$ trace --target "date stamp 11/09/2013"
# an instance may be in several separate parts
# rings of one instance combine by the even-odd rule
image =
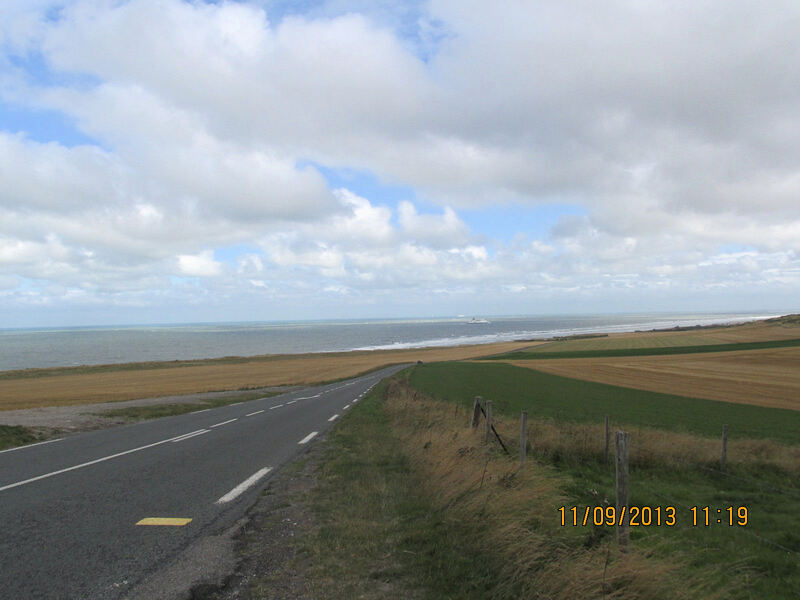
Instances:
[[[743,527],[749,524],[749,509],[745,506],[726,506],[722,507],[700,506],[692,506],[685,508],[678,508],[674,506],[622,506],[619,510],[613,506],[587,506],[582,508],[575,506],[562,506],[557,509],[561,526],[617,526],[626,523],[631,527],[640,527],[661,526],[672,527],[684,524],[695,527],[722,525],[733,527]]]

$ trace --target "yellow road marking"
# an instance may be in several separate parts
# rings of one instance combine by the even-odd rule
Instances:
[[[136,523],[136,525],[163,526],[184,526],[193,520],[190,518],[176,518],[154,517],[148,517],[150,518],[145,518]]]

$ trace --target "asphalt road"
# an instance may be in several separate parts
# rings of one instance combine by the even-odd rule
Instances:
[[[0,597],[20,599],[97,599],[124,598],[165,565],[179,561],[182,553],[205,536],[214,536],[232,526],[255,500],[271,475],[326,431],[379,380],[403,367],[392,367],[353,379],[228,406],[72,436],[63,439],[0,452]],[[138,524],[145,519],[178,519],[157,525]]]

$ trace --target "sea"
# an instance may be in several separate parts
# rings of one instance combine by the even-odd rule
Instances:
[[[545,338],[580,334],[622,332],[744,322],[773,317],[777,314],[743,313],[708,314],[631,314],[511,316],[466,316],[420,319],[382,319],[286,322],[221,323],[18,329],[0,329],[0,371],[33,368],[242,356],[438,347]]]

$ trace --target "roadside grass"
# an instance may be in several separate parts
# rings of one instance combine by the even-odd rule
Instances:
[[[716,439],[719,429],[704,422],[723,413],[721,422],[733,422],[727,403],[697,400],[677,407],[669,405],[689,399],[620,388],[601,390],[569,379],[539,374],[501,364],[444,364],[415,366],[408,380],[413,389],[445,401],[466,424],[475,394],[493,400],[498,430],[516,457],[520,410],[529,411],[530,463],[554,469],[562,479],[563,506],[584,508],[615,503],[614,468],[605,464],[603,414],[612,414],[613,423],[631,433],[631,482],[628,502],[636,506],[676,507],[677,526],[632,527],[632,547],[652,557],[682,563],[684,576],[698,579],[697,597],[709,597],[726,590],[725,598],[785,598],[800,596],[800,487],[794,484],[800,474],[800,447],[768,439],[770,428],[780,432],[776,438],[797,443],[796,426],[783,423],[793,411],[760,408],[744,414],[752,421],[747,431],[759,433],[758,439],[743,439],[741,430],[729,443],[727,473],[719,471],[720,442]],[[561,535],[578,534],[587,548],[601,546],[615,537],[612,527],[564,527]],[[749,522],[743,527],[716,523],[717,518],[727,519],[727,506],[747,506]],[[692,526],[691,506],[711,507],[711,525]],[[555,506],[548,518],[559,521]],[[739,419],[737,428],[747,423]]]
[[[456,526],[446,508],[434,506],[425,490],[423,475],[412,464],[384,407],[385,383],[381,383],[347,413],[329,435],[315,487],[309,494],[317,525],[313,533],[298,540],[304,563],[311,564],[306,580],[312,597],[343,598],[488,598],[487,591],[495,586],[500,566],[496,558],[474,543],[476,531],[483,527],[478,520],[468,526]]]
[[[97,416],[113,418],[122,418],[132,421],[146,420],[188,413],[252,400],[271,397],[279,394],[282,392],[252,392],[228,396],[223,398],[209,399],[194,403],[157,404],[145,406],[138,406],[115,409],[93,413]]]
[[[40,437],[32,430],[26,427],[18,426],[0,425],[0,450],[28,444],[40,441]]]
[[[609,348],[585,350],[551,350],[556,346],[551,344],[540,346],[541,350],[535,349],[513,352],[489,357],[485,360],[535,360],[569,358],[585,358],[669,355],[754,350],[800,346],[800,339],[782,340],[720,344],[715,344],[626,348]]]

